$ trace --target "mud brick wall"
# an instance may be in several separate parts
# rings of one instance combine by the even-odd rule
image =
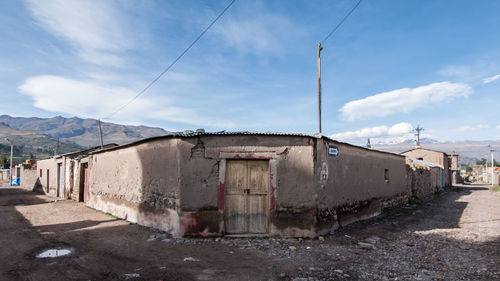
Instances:
[[[365,219],[379,214],[382,208],[399,205],[407,201],[410,192],[406,183],[405,160],[404,156],[373,150],[325,139],[319,139],[316,146],[315,174],[317,181],[318,213],[323,214],[327,209],[332,214],[337,214],[329,220],[321,215],[318,227],[318,232],[329,232],[338,225],[345,225],[355,221]],[[338,151],[337,155],[331,152]],[[335,151],[329,151],[332,147]]]
[[[32,168],[28,168],[23,166],[21,166],[20,173],[20,187],[25,189],[32,190],[41,190],[41,186],[39,178],[39,173],[37,168],[36,170],[36,166]]]
[[[315,236],[314,227],[314,219],[316,206],[312,140],[308,137],[257,135],[228,135],[218,136],[204,135],[194,138],[183,138],[179,145],[180,156],[179,167],[181,174],[180,182],[181,186],[181,231],[187,235],[222,235],[224,230],[224,208],[225,170],[226,162],[233,159],[258,160],[264,159],[269,161],[270,182],[269,199],[269,236]]]
[[[441,186],[441,181],[440,168],[438,167],[417,166],[413,165],[407,165],[407,185],[411,192],[411,196],[418,199],[424,199],[429,197],[440,190]]]
[[[177,212],[179,200],[179,173],[177,139],[167,139],[148,142],[95,154],[89,157],[89,197],[86,204],[93,208],[110,213],[116,216],[142,225],[149,226],[174,233],[179,233],[179,217]]]

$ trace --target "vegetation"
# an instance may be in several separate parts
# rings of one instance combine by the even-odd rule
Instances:
[[[24,162],[29,159],[37,160],[47,158],[55,154],[55,149],[57,145],[57,140],[44,135],[38,136],[8,136],[14,142],[13,151],[13,166]],[[0,144],[0,168],[9,168],[10,164],[10,153],[11,149],[10,144],[5,142]],[[62,154],[86,149],[87,148],[71,142],[63,141],[59,143],[58,154]]]
[[[476,161],[476,165],[481,165],[483,166],[487,163],[488,163],[489,166],[491,164],[491,162],[492,161],[486,162],[489,161],[485,158],[481,158],[481,159]],[[500,167],[500,162],[495,160],[494,162],[494,166],[496,167]]]

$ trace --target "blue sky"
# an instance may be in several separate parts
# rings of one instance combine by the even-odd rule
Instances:
[[[317,45],[357,2],[349,0],[329,1],[256,1],[238,0],[189,52],[163,77],[141,97],[111,118],[106,117],[133,97],[175,59],[230,1],[71,1],[65,0],[19,1],[7,0],[0,4],[0,81],[1,113],[16,116],[52,117],[56,115],[100,118],[115,123],[152,125],[175,131],[187,129],[309,132],[317,132],[317,100],[316,59]],[[365,0],[337,32],[323,44],[322,59],[323,103],[323,134],[348,142],[364,144],[369,136],[375,141],[390,142],[412,137],[411,130],[418,124],[425,128],[424,136],[440,140],[492,140],[500,138],[499,103],[500,77],[500,1],[369,1]]]

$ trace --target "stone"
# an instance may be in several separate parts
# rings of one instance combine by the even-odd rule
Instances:
[[[364,242],[358,242],[358,246],[363,249],[376,250],[377,248],[372,244]]]

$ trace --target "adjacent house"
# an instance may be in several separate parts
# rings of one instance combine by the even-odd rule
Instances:
[[[444,187],[443,169],[440,165],[413,158],[406,157],[407,169],[407,182],[410,187],[411,194],[414,198],[419,199],[425,199],[431,196],[437,192],[442,191]]]
[[[458,154],[453,154],[449,155],[444,152],[423,148],[416,148],[400,153],[410,158],[412,158],[430,163],[439,165],[442,170],[442,176],[443,186],[450,186],[461,181],[459,171],[458,158]]]
[[[76,201],[85,201],[88,189],[87,186],[87,178],[88,158],[91,153],[101,149],[101,147],[97,146],[86,150],[59,155],[46,159],[38,160],[36,165],[39,188],[45,193],[59,198],[68,199],[73,199]],[[104,146],[104,148],[108,148],[118,146],[115,144],[109,144]],[[20,181],[23,182],[22,176]]]

